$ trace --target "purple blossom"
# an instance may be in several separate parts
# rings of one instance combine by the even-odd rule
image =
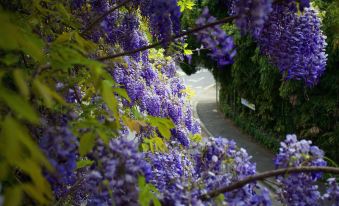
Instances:
[[[297,15],[294,9],[293,10],[287,5],[277,4],[273,6],[273,10],[265,24],[261,34],[258,39],[258,42],[262,53],[268,56],[273,63],[277,66],[285,79],[303,80],[307,86],[312,86],[317,84],[326,67],[327,56],[325,52],[326,43],[325,40],[326,38],[323,34],[320,28],[320,20],[314,10],[307,8],[305,10],[300,16]]]
[[[277,181],[282,185],[278,191],[281,202],[288,205],[319,205],[320,193],[318,190],[318,187],[315,182],[322,176],[323,173],[315,172],[313,173],[305,173],[291,174],[287,176],[278,176]],[[326,166],[327,164],[323,159],[325,154],[319,148],[315,146],[311,146],[311,141],[302,140],[298,141],[296,135],[287,135],[285,142],[281,142],[281,146],[275,160],[275,164],[276,168],[297,167],[302,165],[305,166]]]
[[[49,125],[49,127],[44,129],[40,138],[39,143],[40,147],[43,151],[47,157],[51,164],[55,169],[57,173],[46,173],[47,179],[51,183],[55,196],[58,198],[62,197],[68,190],[68,187],[74,184],[76,180],[76,177],[74,172],[76,168],[77,148],[79,143],[77,139],[66,126],[53,126]]]
[[[177,3],[177,0],[142,0],[140,4],[140,9],[142,15],[149,18],[151,32],[154,38],[167,42],[173,34],[178,34],[180,31],[180,17],[181,15],[180,8]]]
[[[238,17],[235,21],[235,22],[237,26],[243,34],[249,33],[253,35],[254,37],[258,37],[259,36],[262,29],[266,20],[267,20],[268,16],[272,10],[272,0],[234,0],[232,1],[231,10],[231,15],[239,16]]]
[[[233,38],[227,35],[225,31],[223,31],[218,25],[216,26],[207,28],[203,30],[196,33],[197,39],[201,42],[203,46],[211,51],[210,55],[213,59],[217,61],[218,65],[222,66],[234,63],[233,62],[233,58],[236,54],[236,50],[234,49],[234,45]],[[202,14],[196,21],[197,26],[202,26],[209,23],[216,21],[216,18],[209,14],[208,8],[205,8]]]
[[[133,142],[128,141],[122,138],[114,139],[110,141],[109,145],[98,144],[93,153],[89,155],[90,159],[94,161],[94,165],[91,167],[91,171],[83,185],[82,189],[87,188],[88,202],[91,205],[109,205],[113,204],[118,205],[138,205],[138,176],[141,175],[145,176],[147,181],[153,176],[150,165],[144,160],[143,154],[137,151],[137,145]]]
[[[327,189],[325,193],[322,197],[322,199],[329,201],[331,201],[333,203],[332,206],[338,206],[339,204],[339,183],[335,181],[337,180],[334,178],[329,178],[327,181]]]
[[[190,184],[189,180],[193,178],[192,173],[194,171],[193,164],[186,154],[174,148],[172,148],[170,153],[147,153],[146,156],[152,166],[152,171],[153,175],[149,182],[155,185],[162,194],[161,198],[166,205],[170,205],[189,204],[192,198],[189,189]]]

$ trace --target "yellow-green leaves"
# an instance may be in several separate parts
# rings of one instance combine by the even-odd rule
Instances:
[[[44,167],[50,171],[54,170],[51,165],[42,153],[40,149],[31,138],[27,129],[11,116],[7,116],[1,125],[1,139],[0,148],[2,161],[7,168],[16,168],[26,175],[30,176],[31,182],[29,182],[12,186],[7,192],[20,200],[21,194],[23,191],[31,197],[41,204],[48,204],[52,197],[52,193],[49,184],[42,174],[41,168]],[[5,198],[6,202],[5,205],[17,205],[20,203]]]
[[[194,5],[195,5],[194,0],[179,0],[178,2],[178,6],[180,6],[180,12],[182,12],[186,10],[192,10]]]
[[[39,121],[39,117],[33,108],[26,99],[16,93],[1,86],[0,87],[0,101],[3,101],[18,117],[29,121],[29,122],[37,124]]]
[[[118,110],[118,103],[116,98],[113,92],[113,82],[112,82],[108,80],[103,80],[101,83],[101,94],[104,101],[108,107],[113,113],[114,117],[116,117],[116,120],[119,121]]]
[[[147,122],[152,126],[156,127],[159,131],[162,136],[168,140],[170,139],[171,135],[170,129],[173,129],[175,126],[172,120],[165,118],[149,116],[147,118]]]
[[[33,87],[37,94],[43,99],[45,106],[48,106],[46,107],[50,108],[53,106],[54,102],[53,100],[54,100],[63,105],[66,105],[66,103],[62,97],[53,90],[51,89],[46,85],[42,83],[39,79],[35,79],[33,82]]]
[[[94,134],[90,132],[86,132],[88,133],[83,134],[81,138],[80,139],[79,152],[82,157],[92,150],[95,144],[95,142],[96,138]]]
[[[187,48],[188,44],[186,42],[183,46],[184,54],[187,55],[192,55],[193,54],[192,50],[188,49]]]
[[[94,161],[86,159],[81,160],[77,161],[77,169],[78,169],[88,166],[92,165],[94,162]]]
[[[8,54],[7,54],[0,58],[0,62],[4,63],[6,66],[10,66],[18,62],[19,60],[19,56],[14,54],[10,54],[12,53]]]
[[[193,90],[192,90],[188,85],[185,89],[180,91],[181,93],[186,94],[188,99],[190,99],[196,95],[195,91]]]
[[[18,69],[17,69],[15,70],[14,70],[13,74],[15,81],[16,85],[18,88],[22,96],[26,98],[27,100],[29,97],[30,93],[25,77],[25,75],[22,70]]]
[[[126,90],[121,88],[113,88],[113,91],[116,93],[120,96],[126,99],[127,101],[131,102],[131,100],[129,96],[128,95]]]
[[[32,33],[31,29],[14,23],[15,21],[11,19],[9,14],[2,11],[0,13],[0,48],[7,50],[14,50],[23,51],[24,53],[29,55],[38,61],[42,61],[44,57],[43,54],[43,49],[44,45],[41,39],[39,39],[36,35]],[[13,17],[18,18],[17,16],[13,15]]]
[[[21,124],[16,120],[10,116],[7,116],[1,126],[2,128],[1,134],[2,140],[2,144],[0,145],[1,151],[3,151],[6,156],[11,159],[14,160],[22,158],[19,154],[24,154],[19,152],[24,146],[27,154],[28,151],[31,158],[38,163],[44,166],[50,170],[52,170],[52,168],[48,161],[42,153],[38,146],[36,144],[31,138],[27,129]],[[11,162],[15,164],[15,161]],[[12,151],[16,151],[15,153]],[[25,157],[27,157],[26,153]],[[4,146],[4,148],[1,147]]]
[[[8,188],[5,193],[5,201],[4,206],[17,206],[21,205],[22,195],[23,195],[22,192],[23,192],[20,186],[15,186]]]
[[[193,134],[195,135],[190,135],[190,139],[194,142],[201,142],[202,141],[202,137],[201,134]]]
[[[156,136],[155,137],[147,138],[144,139],[144,141],[141,146],[144,153],[145,152],[151,151],[152,153],[157,152],[167,152],[167,148],[165,143],[164,143],[162,139]]]
[[[146,126],[146,123],[143,121],[139,120],[135,120],[131,119],[126,116],[122,116],[122,119],[124,123],[131,131],[140,132],[140,130],[142,126]]]
[[[159,194],[159,192],[156,187],[151,184],[147,184],[145,180],[145,177],[141,176],[138,177],[139,195],[139,204],[142,206],[147,206],[152,205],[157,206],[161,206],[160,201],[157,199],[156,194]]]
[[[92,42],[88,40],[85,39],[79,35],[79,33],[78,33],[74,31],[70,32],[65,32],[59,35],[54,42],[54,43],[59,44],[69,43],[70,45],[78,49],[82,52],[90,51],[96,49],[96,45]],[[72,42],[74,42],[74,45],[71,45]]]

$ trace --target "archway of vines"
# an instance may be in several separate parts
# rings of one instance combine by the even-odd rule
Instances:
[[[18,0],[14,1],[2,0],[0,6],[0,205],[271,205],[273,198],[287,205],[304,205],[339,204],[339,186],[334,175],[326,181],[326,190],[320,192],[317,185],[324,173],[339,174],[339,168],[329,167],[322,150],[307,140],[297,140],[296,134],[287,135],[275,159],[276,170],[259,173],[245,149],[237,147],[236,142],[220,137],[202,137],[199,122],[193,117],[190,102],[190,90],[181,82],[176,73],[178,63],[186,59],[190,63],[192,53],[199,51],[211,57],[216,66],[232,65],[237,54],[237,44],[233,39],[234,35],[250,35],[260,46],[260,52],[279,68],[282,78],[298,80],[310,88],[317,83],[325,70],[327,59],[325,48],[326,44],[317,10],[308,1],[300,0],[271,1],[237,0],[220,2],[227,13],[226,17],[218,18],[211,16],[207,7],[200,11],[194,7],[209,1],[178,0]],[[257,182],[274,176],[280,189],[274,194]],[[182,30],[181,19],[188,12],[195,14],[194,27]],[[203,48],[196,49],[186,43],[193,35],[201,44]],[[221,28],[223,24],[233,25],[237,32],[226,32]]]

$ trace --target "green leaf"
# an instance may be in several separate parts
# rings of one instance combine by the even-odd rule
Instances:
[[[94,134],[90,132],[83,134],[82,137],[80,139],[79,152],[82,157],[92,150],[95,144],[95,140],[96,138]]]
[[[72,32],[64,32],[58,36],[55,40],[54,43],[63,43],[71,41],[72,37],[74,33]]]
[[[37,79],[36,78],[33,82],[33,86],[36,92],[41,96],[44,101],[45,105],[49,108],[51,108],[53,105],[53,99],[63,105],[66,105],[66,103],[62,97],[54,91]]]
[[[139,195],[139,204],[142,206],[147,206],[152,205],[157,206],[161,206],[161,204],[157,197],[156,198],[156,194],[159,194],[159,192],[156,187],[155,187],[151,184],[147,184],[145,178],[146,177],[140,176],[138,177]]]
[[[32,184],[26,184],[22,185],[23,188],[25,192],[33,198],[38,201],[42,204],[47,204],[49,201],[49,199],[52,199],[52,192],[49,184],[45,178],[42,174],[41,169],[38,165],[31,161],[27,160],[23,160],[19,162],[18,163],[18,167],[24,172],[30,176],[32,180]]]
[[[101,83],[101,94],[105,103],[106,103],[108,107],[112,112],[117,124],[119,124],[119,119],[118,106],[118,102],[113,92],[113,83],[107,80],[103,80]]]
[[[126,89],[120,88],[113,88],[114,93],[115,92],[120,96],[124,98],[130,102],[131,102],[131,100],[127,93]]]
[[[180,12],[182,12],[186,10],[192,10],[194,5],[195,5],[194,1],[192,0],[179,0],[178,3],[177,3],[180,8]]]
[[[86,159],[85,160],[81,160],[77,161],[77,169],[83,168],[84,167],[91,166],[94,162],[94,161]]]
[[[170,139],[171,135],[170,129],[172,129],[176,126],[175,125],[171,119],[158,117],[148,116],[147,118],[148,122],[150,125],[155,127],[159,130],[160,134],[168,140]]]
[[[58,3],[54,6],[57,8],[58,12],[58,14],[62,17],[67,20],[70,20],[71,16],[71,15],[61,3]]]
[[[193,134],[195,135],[190,135],[190,139],[195,142],[201,142],[202,141],[202,137],[201,134]]]
[[[15,69],[17,70],[13,70],[15,71],[13,72],[16,85],[20,91],[20,92],[22,95],[23,96],[27,99],[29,98],[30,92],[27,84],[25,80],[25,76],[22,70],[18,69]]]
[[[44,57],[43,52],[43,41],[34,34],[32,33],[31,29],[24,26],[20,26],[15,24],[10,18],[10,14],[1,11],[0,16],[0,48],[7,50],[19,50],[31,56],[38,61],[42,61]],[[19,18],[17,16],[13,15],[15,18]]]
[[[13,54],[9,53],[11,54],[6,54],[4,57],[0,58],[0,61],[4,63],[6,66],[10,66],[17,63],[19,60],[20,59],[18,55]]]
[[[192,50],[186,49],[184,51],[185,56],[186,55],[192,55],[193,54]]]
[[[21,185],[22,188],[25,192],[27,194],[31,197],[35,199],[37,201],[42,205],[46,205],[51,202],[50,201],[52,198],[50,194],[49,196],[51,197],[47,198],[47,196],[46,191],[42,191],[33,184],[26,184],[28,183]],[[49,193],[51,194],[53,193]]]
[[[17,206],[21,205],[22,195],[22,191],[20,187],[19,186],[15,186],[13,187],[7,188],[5,194],[5,198],[4,206]]]
[[[29,134],[28,130],[11,116],[7,116],[4,121],[2,125],[1,137],[3,137],[2,141],[6,142],[6,147],[2,148],[4,150],[4,154],[8,153],[7,158],[10,159],[16,158],[14,154],[20,154],[21,148],[19,143],[25,146],[26,151],[30,154],[32,159],[45,167],[52,172],[53,169],[49,162],[43,154],[40,149],[32,139]],[[14,150],[17,153],[13,153]],[[14,162],[8,162],[11,164]],[[20,167],[20,165],[17,166]]]
[[[12,109],[18,116],[31,122],[36,124],[39,123],[39,117],[33,108],[25,99],[13,92],[5,88],[0,86],[0,99],[6,103],[8,107]]]
[[[10,170],[9,165],[5,162],[0,162],[0,169],[1,167],[0,174],[0,181],[2,181],[6,178],[9,173]]]
[[[187,55],[192,55],[193,54],[192,50],[188,49],[186,49],[188,45],[186,42],[183,46],[184,54]]]
[[[27,189],[23,188],[29,196],[36,200],[41,204],[47,204],[52,197],[52,192],[49,184],[45,178],[42,174],[42,167],[46,167],[49,171],[53,171],[52,167],[46,158],[45,158],[40,149],[36,144],[31,138],[27,129],[13,118],[9,116],[7,116],[1,126],[2,128],[1,134],[2,142],[6,147],[0,147],[5,161],[12,167],[16,168],[29,177],[33,184]]]
[[[99,136],[101,140],[104,140],[102,141],[106,144],[108,144],[110,139],[112,138],[110,137],[109,137],[103,129],[97,129],[96,131]]]
[[[150,149],[148,145],[149,144],[142,143],[141,145],[143,153],[144,152],[148,152]]]

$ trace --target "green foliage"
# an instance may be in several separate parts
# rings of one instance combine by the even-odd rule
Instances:
[[[43,175],[43,170],[53,171],[52,167],[36,143],[39,137],[32,137],[28,128],[40,126],[40,112],[46,110],[58,113],[64,113],[70,109],[78,111],[79,118],[69,125],[76,136],[80,138],[79,152],[81,156],[85,156],[94,146],[94,140],[100,137],[106,144],[112,138],[117,136],[120,123],[124,116],[120,115],[118,108],[118,99],[123,98],[130,101],[126,91],[114,82],[110,74],[103,68],[107,65],[87,57],[95,52],[105,52],[99,49],[99,45],[85,39],[80,33],[80,25],[65,7],[62,2],[34,0],[26,1],[2,2],[0,12],[0,139],[0,180],[5,196],[5,205],[20,205],[25,203],[29,196],[34,205],[49,205],[53,200],[53,195],[49,184]],[[63,97],[65,90],[56,90],[57,82],[62,82],[66,88],[73,88],[78,87],[84,95],[78,107],[74,108],[74,105],[66,103]],[[82,157],[78,162],[77,168],[89,166],[92,162]],[[92,105],[91,100],[94,95],[98,95],[102,97],[99,101]],[[165,137],[168,133],[166,129],[169,124],[165,122],[161,129]],[[16,9],[21,8],[23,12],[11,12],[12,6]],[[97,121],[99,116],[104,117],[104,122]],[[107,105],[109,111],[102,109],[103,104]],[[147,126],[141,120],[139,126]],[[130,119],[131,122],[139,120]],[[6,12],[2,8],[7,8]]]
[[[338,97],[339,93],[338,82],[339,75],[337,68],[339,56],[337,48],[335,51],[332,46],[336,38],[335,32],[330,28],[334,28],[333,20],[334,18],[333,4],[323,4],[329,6],[323,21],[327,37],[328,47],[327,51],[328,55],[328,64],[327,69],[319,84],[313,88],[306,88],[300,81],[285,81],[277,69],[268,61],[266,57],[262,56],[254,41],[247,37],[243,37],[236,40],[238,53],[230,72],[223,72],[212,70],[214,75],[221,84],[220,99],[222,109],[226,115],[234,119],[237,124],[245,131],[261,142],[269,148],[276,149],[280,140],[288,133],[297,133],[297,135],[311,140],[325,150],[328,156],[336,161],[339,161],[338,157],[335,153],[336,149],[334,145],[338,145],[339,137],[337,133],[338,123]],[[256,111],[252,112],[240,104],[240,98],[245,98],[256,105]],[[222,74],[227,73],[228,76]]]
[[[145,177],[141,176],[139,176],[138,179],[138,184],[140,192],[139,193],[139,204],[142,206],[150,206],[148,205],[160,206],[161,204],[159,200],[157,199],[156,194],[159,194],[158,190],[151,184],[146,183]]]
[[[9,187],[5,194],[5,197],[17,197],[19,202],[13,201],[12,203],[12,198],[6,198],[5,205],[19,205],[22,193],[24,192],[41,204],[47,204],[52,198],[52,192],[48,183],[43,176],[40,168],[44,167],[52,171],[53,169],[48,161],[41,152],[39,148],[31,138],[28,131],[25,127],[12,117],[8,115],[2,123],[1,126],[1,137],[0,148],[1,152],[0,159],[0,163],[2,170],[7,171],[1,175],[0,181],[4,181],[11,175],[9,171],[15,169],[21,173],[27,175],[31,178],[31,182],[18,182]]]
[[[175,126],[172,120],[166,118],[162,118],[158,117],[148,116],[147,118],[147,122],[152,126],[157,128],[160,133],[165,139],[170,140],[168,139],[172,136],[171,135],[170,129],[173,129]]]
[[[10,51],[13,50],[18,50],[23,52],[31,56],[38,61],[43,61],[44,56],[43,53],[43,41],[33,34],[30,28],[21,24],[22,25],[17,25],[13,22],[17,22],[18,16],[14,15],[10,15],[10,14],[0,10],[0,26],[1,24],[0,33],[0,48]]]
[[[92,150],[95,144],[96,137],[90,132],[86,132],[88,133],[83,134],[81,138],[80,137],[79,154],[82,156],[86,155],[86,154]]]
[[[77,169],[83,168],[91,165],[94,163],[93,161],[85,159],[81,160],[80,159],[77,163]]]
[[[178,2],[178,6],[180,6],[180,12],[184,12],[186,10],[192,10],[194,5],[195,5],[194,0],[179,0]]]
[[[168,150],[165,143],[164,143],[163,139],[160,138],[156,136],[153,137],[144,139],[142,145],[141,143],[142,151],[145,152],[151,151],[152,153],[157,152],[161,152],[163,153],[168,151]]]

